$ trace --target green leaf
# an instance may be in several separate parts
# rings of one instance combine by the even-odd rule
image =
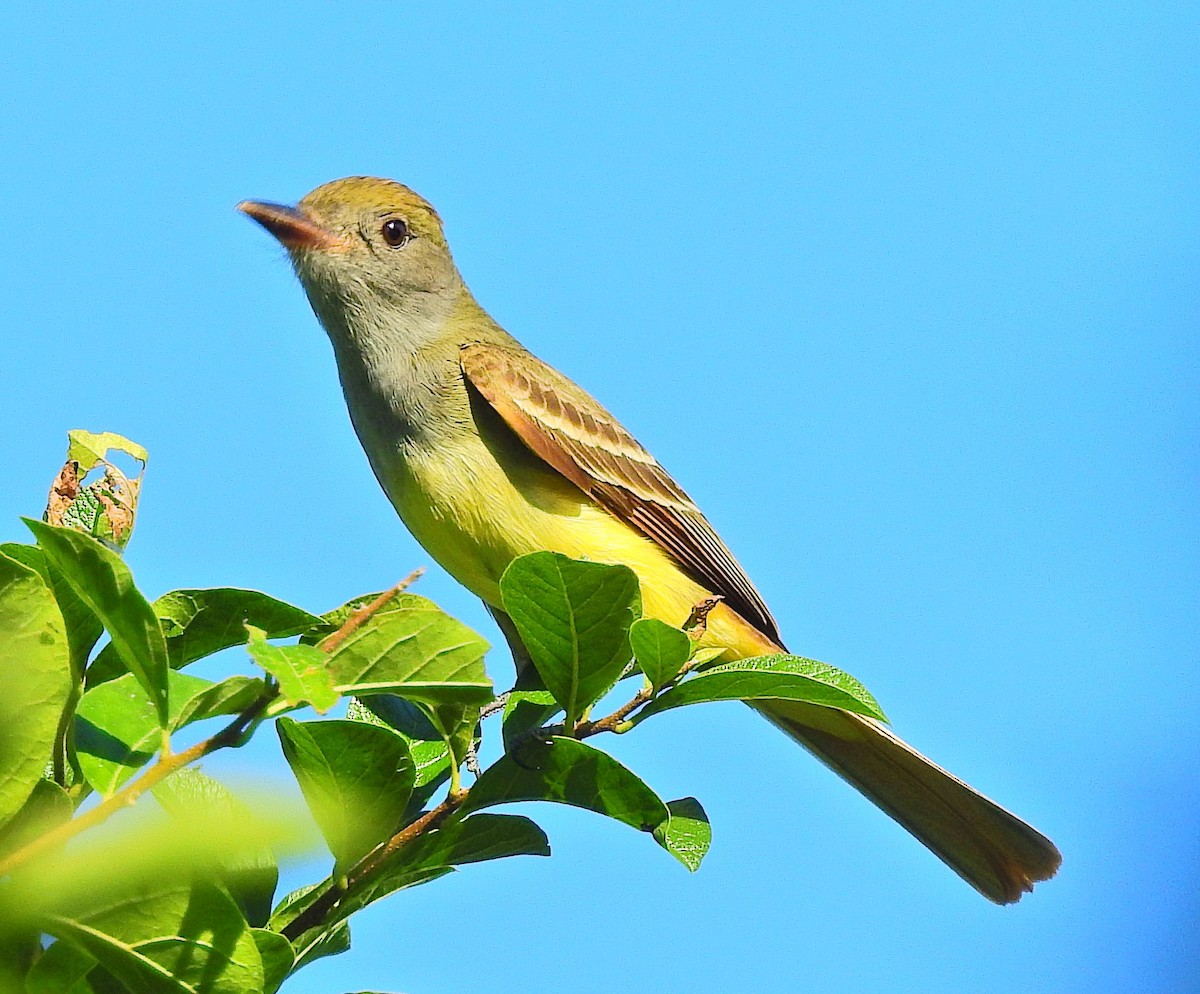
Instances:
[[[308,703],[319,713],[327,712],[338,700],[340,695],[334,686],[334,677],[329,664],[331,656],[314,647],[307,645],[276,646],[266,642],[264,631],[248,625],[249,638],[247,649],[254,661],[278,680],[281,695],[286,704],[293,707]]]
[[[415,769],[414,787],[402,820],[406,822],[420,813],[434,793],[449,779],[451,763],[450,747],[444,737],[434,726],[421,706],[394,695],[381,694],[362,699],[352,698],[346,715],[352,720],[361,720],[391,728],[408,743]]]
[[[692,796],[668,802],[669,820],[654,830],[654,838],[664,848],[674,856],[688,869],[693,872],[698,869],[711,844],[711,827],[706,813],[698,800]]]
[[[510,564],[501,578],[500,587],[505,610],[515,625],[545,685],[565,709],[568,726],[573,727],[590,706],[618,680],[631,657],[628,630],[642,610],[637,577],[629,567],[573,560],[557,553],[540,552],[518,558]]]
[[[68,435],[68,446],[67,459],[81,463],[81,469],[85,472],[95,467],[98,463],[105,461],[108,451],[112,449],[125,453],[144,464],[148,463],[148,454],[145,448],[116,433],[111,432],[93,433],[82,430],[69,430]]]
[[[388,728],[349,720],[298,722],[282,717],[276,725],[284,754],[336,860],[341,873],[397,830],[414,784],[414,767],[406,741]]]
[[[402,736],[408,744],[415,768],[414,790],[443,782],[450,763],[449,748],[441,733],[433,726],[425,712],[413,703],[392,695],[375,695],[364,700],[352,697],[347,714],[348,719],[368,722],[392,729]]]
[[[276,932],[263,928],[254,928],[251,933],[262,960],[264,976],[264,987],[263,994],[274,994],[292,970],[295,963],[295,956],[291,945],[286,938]]]
[[[84,670],[89,655],[103,632],[103,626],[92,612],[74,592],[60,572],[50,567],[42,550],[35,545],[11,543],[0,544],[1,553],[38,572],[54,595],[63,617],[70,654],[72,671],[79,680]]]
[[[136,676],[153,700],[161,723],[165,728],[168,706],[167,673],[169,668],[165,640],[153,609],[135,585],[131,574],[119,555],[92,538],[70,529],[25,519],[53,567],[58,570],[74,592],[104,626],[127,669]]]
[[[492,686],[482,662],[489,647],[486,640],[424,598],[403,592],[394,598],[328,656],[338,691],[361,697],[389,692],[434,706],[485,704],[492,700]]]
[[[502,722],[502,737],[505,751],[510,752],[562,709],[549,691],[515,690],[510,692],[505,704]]]
[[[219,824],[245,824],[254,818],[253,812],[220,782],[194,768],[186,767],[177,771],[153,788],[153,796],[169,814],[184,826],[199,813]],[[221,859],[217,877],[251,925],[264,926],[270,917],[273,898],[279,875],[277,862],[270,846],[265,845],[253,851],[238,851]]]
[[[632,720],[635,725],[652,714],[682,706],[719,700],[755,700],[772,699],[801,701],[850,711],[887,721],[878,704],[862,684],[849,675],[827,664],[797,656],[779,654],[739,660],[715,666],[683,681],[653,700],[634,715]]]
[[[170,668],[178,669],[221,650],[246,643],[248,639],[246,624],[262,629],[268,639],[292,637],[319,623],[320,619],[306,611],[257,591],[234,588],[176,589],[161,596],[151,604],[165,632]],[[115,652],[106,647],[93,662],[88,673],[89,686],[115,678],[124,670]]]
[[[162,738],[157,709],[133,674],[96,686],[85,693],[76,711],[76,749],[81,770],[90,785],[105,796],[110,795],[151,759],[161,746]],[[185,673],[169,672],[168,679],[171,693],[167,727],[173,729],[201,718],[243,710],[237,706],[248,692],[244,677],[216,684]],[[260,681],[248,681],[260,691],[266,687]]]
[[[73,688],[67,636],[57,601],[37,571],[0,554],[0,754],[0,826],[7,822],[25,805],[45,769],[53,751],[60,722]]]
[[[37,782],[24,806],[0,831],[0,853],[14,852],[40,836],[71,820],[74,814],[74,807],[66,791],[51,780],[42,779]]]
[[[669,817],[666,805],[642,780],[610,756],[575,739],[556,737],[548,740],[531,739],[522,744],[516,754],[507,754],[486,770],[471,789],[461,809],[464,814],[500,804],[524,800],[540,800],[566,804],[598,812],[642,831],[652,832]]]
[[[657,691],[674,678],[692,654],[692,644],[687,634],[657,619],[643,618],[633,622],[628,633],[634,656],[653,688]]]
[[[198,882],[191,884],[174,882],[155,887],[145,884],[121,894],[98,894],[82,908],[43,914],[43,929],[92,957],[133,994],[197,994],[243,994],[263,989],[264,980],[262,960],[250,930],[230,898],[214,886]]]

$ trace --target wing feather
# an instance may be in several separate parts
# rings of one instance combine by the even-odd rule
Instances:
[[[466,379],[534,453],[612,513],[664,548],[696,582],[725,599],[726,604],[766,635],[781,645],[777,626],[760,594],[697,506],[644,447],[586,392],[526,351],[478,342],[464,347],[460,359]]]

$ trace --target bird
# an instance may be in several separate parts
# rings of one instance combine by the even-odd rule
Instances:
[[[524,648],[500,598],[500,577],[515,557],[544,550],[631,567],[640,581],[644,615],[680,627],[696,605],[716,597],[702,644],[723,649],[727,661],[787,651],[778,627],[762,596],[693,500],[619,421],[579,386],[527,350],[489,315],[470,292],[452,256],[441,217],[429,202],[401,182],[355,175],[318,186],[293,206],[249,199],[236,207],[281,242],[333,351],[350,418],[375,475],[405,526],[437,563],[486,604],[519,660]],[[1010,904],[1057,871],[1062,857],[1048,837],[928,759],[879,721],[839,709],[797,701],[753,701],[754,708],[899,823],[980,893],[997,904]]]

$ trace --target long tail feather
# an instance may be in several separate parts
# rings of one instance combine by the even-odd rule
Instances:
[[[1032,827],[929,760],[876,721],[847,712],[807,704],[779,701],[755,705],[756,709],[891,816],[987,898],[1002,905],[1015,902],[1037,882],[1053,876],[1062,861],[1055,844]]]

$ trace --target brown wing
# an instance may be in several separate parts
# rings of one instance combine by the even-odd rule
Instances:
[[[777,626],[759,593],[696,505],[654,458],[623,427],[586,392],[526,351],[487,344],[464,345],[460,358],[467,380],[535,454],[616,516],[631,525],[669,552],[692,578],[712,592],[723,596],[728,605],[772,640],[781,642]]]

